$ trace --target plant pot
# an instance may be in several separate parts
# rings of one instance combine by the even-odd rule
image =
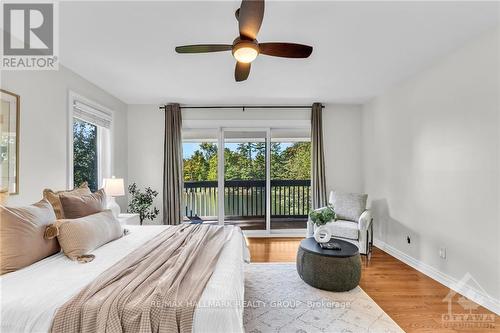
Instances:
[[[322,226],[316,228],[315,232],[314,233],[314,237],[317,243],[324,243],[328,242],[331,238],[331,233],[329,229],[326,225],[322,225]]]

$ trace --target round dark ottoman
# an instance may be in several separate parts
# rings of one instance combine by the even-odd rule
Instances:
[[[316,241],[312,238],[306,238],[301,243],[297,255],[297,271],[302,280],[313,287],[325,290],[339,292],[348,291],[356,287],[359,283],[361,275],[361,261],[358,248],[353,244],[336,238],[334,242],[340,244],[341,250],[336,250],[322,249]]]

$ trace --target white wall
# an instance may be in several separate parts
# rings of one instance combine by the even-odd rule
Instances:
[[[470,43],[416,76],[404,82],[367,104],[363,111],[363,170],[365,189],[371,199],[371,205],[375,213],[375,237],[389,248],[400,252],[445,280],[454,281],[469,272],[490,296],[500,300],[500,265],[499,130],[499,31],[495,30]],[[446,260],[439,257],[439,247],[447,248]],[[407,244],[406,236],[411,236],[411,244]]]
[[[114,111],[114,168],[113,173],[118,177],[127,177],[127,160],[126,137],[127,117],[125,104],[65,67],[61,65],[58,71],[2,71],[1,76],[1,88],[20,95],[20,194],[10,196],[8,203],[14,205],[21,205],[33,203],[41,199],[43,188],[65,189],[72,185],[67,183],[68,115],[68,91],[73,91]],[[124,209],[126,200],[122,197],[119,201]]]
[[[325,161],[327,170],[327,186],[329,190],[335,188],[347,191],[358,192],[362,190],[361,167],[361,110],[360,106],[338,105],[326,105],[324,112]],[[129,182],[135,182],[141,187],[150,186],[161,193],[154,202],[157,208],[162,209],[162,200],[161,196],[163,164],[163,135],[164,121],[163,112],[158,110],[158,105],[128,105],[128,138]],[[283,110],[248,110],[244,113],[238,110],[183,110],[183,122],[185,126],[194,127],[199,126],[254,127],[269,126],[276,127],[299,126],[310,126],[310,112],[301,110],[297,111]],[[161,223],[161,214],[154,223]]]
[[[327,105],[323,114],[323,133],[325,146],[324,149],[326,173],[327,191],[337,190],[354,193],[361,193],[363,190],[362,165],[361,106],[352,105]]]
[[[129,184],[135,182],[142,189],[149,186],[160,193],[153,204],[160,210],[160,215],[156,218],[155,223],[161,224],[162,218],[163,164],[163,151],[164,139],[163,135],[164,123],[164,117],[163,112],[158,109],[159,105],[128,105],[128,174]]]

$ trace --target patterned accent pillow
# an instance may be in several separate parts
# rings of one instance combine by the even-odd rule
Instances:
[[[95,214],[76,219],[69,219],[57,220],[55,224],[58,230],[57,238],[62,249],[65,255],[71,259],[76,260],[81,257],[87,255],[92,251],[109,242],[122,237],[124,232],[119,221],[115,218],[110,210],[105,211]]]
[[[337,191],[333,191],[332,202],[337,219],[358,222],[361,215],[365,210],[368,196],[367,194],[363,194],[345,193]]]
[[[57,219],[64,219],[65,216],[60,198],[60,195],[65,194],[69,194],[77,196],[92,194],[89,188],[87,182],[84,182],[77,188],[70,190],[54,191],[50,189],[43,189],[43,198],[47,200],[52,206],[56,215]]]
[[[12,208],[0,205],[0,275],[6,273],[14,271],[30,265],[44,258],[59,252],[60,248],[57,239],[48,240],[43,238],[46,227],[55,222],[56,218],[54,211],[50,203],[46,200],[41,201],[29,206]]]

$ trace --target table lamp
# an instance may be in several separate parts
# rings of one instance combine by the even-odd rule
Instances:
[[[124,186],[124,180],[121,178],[115,178],[114,176],[111,178],[106,178],[103,180],[104,186],[104,190],[108,199],[107,200],[107,209],[110,209],[116,218],[120,213],[120,206],[115,202],[115,197],[123,196],[125,195]]]

